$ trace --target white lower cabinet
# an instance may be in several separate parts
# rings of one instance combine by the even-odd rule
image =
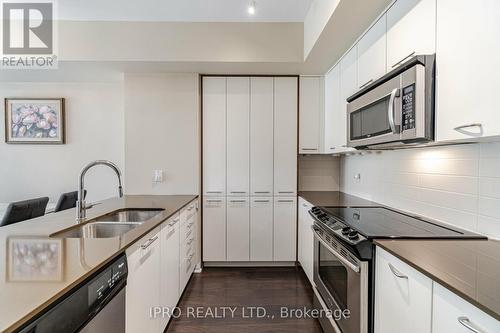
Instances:
[[[314,222],[313,218],[309,215],[309,210],[314,206],[302,198],[299,197],[298,206],[298,260],[307,276],[310,282],[314,285],[313,278],[314,245],[314,236],[311,228]]]
[[[176,305],[180,295],[179,290],[179,284],[180,260],[179,256],[180,250],[180,215],[176,214],[162,225],[160,234],[161,260],[161,265],[160,303],[163,308],[173,309]],[[171,315],[160,317],[160,328],[165,328],[167,325]]]
[[[375,333],[431,333],[432,284],[432,280],[377,246],[376,253],[375,284]]]
[[[487,333],[500,332],[500,322],[458,296],[442,286],[434,282],[432,313],[433,322],[432,327],[432,333],[446,333],[450,332],[457,333],[469,333],[476,332]]]
[[[226,261],[226,198],[222,197],[213,198],[208,197],[203,200],[203,248],[203,261]]]
[[[197,241],[197,214],[195,204],[192,204],[182,211],[180,215],[180,266],[179,289],[179,295],[182,294],[195,268],[196,263]]]
[[[250,261],[273,261],[273,200],[269,197],[256,197],[251,199],[250,208]]]
[[[296,202],[296,197],[274,197],[274,216],[273,239],[273,257],[274,261],[296,261],[296,227],[297,229],[296,218],[297,209]]]
[[[128,272],[126,291],[126,333],[133,333],[142,332],[147,333],[155,333],[160,331],[160,320],[150,317],[151,307],[160,306],[160,290],[161,263],[160,226],[140,240],[127,251],[127,257],[129,273]]]
[[[226,238],[227,246],[227,261],[249,261],[250,257],[250,213],[249,198],[233,197],[235,198],[227,198],[227,240]]]

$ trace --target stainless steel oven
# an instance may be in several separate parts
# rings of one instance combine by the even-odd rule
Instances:
[[[414,57],[402,65],[347,99],[347,120],[348,146],[360,149],[373,148],[377,149],[401,147],[413,144],[423,144],[434,140],[434,115],[435,55],[422,55]]]
[[[368,333],[368,280],[369,276],[368,269],[368,262],[360,260],[344,247],[338,240],[315,223],[313,230],[315,239],[314,246],[314,281],[316,285],[318,301],[323,309],[334,313],[334,324],[322,315],[320,320],[323,330],[327,333],[336,331],[334,325],[338,326],[342,333]]]

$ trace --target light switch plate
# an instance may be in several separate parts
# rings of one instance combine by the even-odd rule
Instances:
[[[164,174],[163,170],[154,170],[153,173],[153,182],[156,183],[160,183],[164,181]]]

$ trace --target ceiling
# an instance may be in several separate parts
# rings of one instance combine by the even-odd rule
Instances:
[[[303,22],[312,0],[256,0],[256,13],[252,16],[248,15],[247,10],[251,0],[119,0],[65,0],[58,2],[59,19],[66,20],[134,21],[171,21],[194,22]]]

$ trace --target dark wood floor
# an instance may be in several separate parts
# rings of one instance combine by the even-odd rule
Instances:
[[[282,307],[293,309],[311,308],[313,292],[302,269],[293,267],[284,268],[205,268],[202,274],[194,274],[179,304],[182,313],[180,317],[172,320],[166,331],[168,333],[184,333],[193,332],[214,333],[229,332],[233,333],[296,332],[322,332],[319,322],[315,319],[307,318],[282,318],[281,311]],[[261,307],[259,314],[264,318],[257,318],[257,309],[252,316],[250,307]],[[223,307],[229,307],[235,311],[233,316],[230,310],[226,308],[225,318],[215,318],[223,315]]]

